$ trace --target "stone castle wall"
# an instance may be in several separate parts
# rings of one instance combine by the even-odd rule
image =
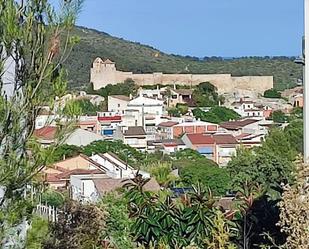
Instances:
[[[130,77],[136,84],[141,86],[146,85],[153,85],[160,84],[165,85],[170,84],[187,85],[192,86],[197,85],[202,82],[209,82],[216,86],[220,93],[231,92],[236,89],[254,91],[258,93],[263,93],[265,90],[273,88],[273,76],[250,76],[234,77],[230,74],[165,74],[161,73],[143,74],[134,74],[131,72],[123,72],[116,69],[115,63],[109,61],[106,63],[98,57],[94,62],[92,67],[90,81],[93,83],[95,91],[109,84],[115,84],[123,82]]]

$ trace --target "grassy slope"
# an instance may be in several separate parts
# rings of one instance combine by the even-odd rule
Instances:
[[[294,64],[293,59],[287,58],[242,58],[230,60],[216,60],[198,61],[191,58],[161,53],[160,51],[151,47],[113,37],[105,33],[85,28],[76,28],[74,34],[80,37],[81,41],[74,49],[66,64],[69,71],[70,87],[80,89],[86,86],[89,82],[89,75],[92,62],[96,57],[109,58],[117,63],[117,69],[125,71],[132,71],[136,73],[158,72],[173,73],[187,72],[186,68],[192,73],[231,73],[236,76],[243,75],[275,75],[275,87],[281,89],[293,86],[298,78],[302,77],[301,66]],[[159,53],[158,57],[154,56]]]

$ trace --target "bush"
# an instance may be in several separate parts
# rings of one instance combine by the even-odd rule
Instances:
[[[236,120],[240,118],[240,115],[233,110],[230,109],[226,107],[220,106],[216,106],[212,108],[211,109],[211,110],[207,112],[205,112],[198,108],[193,110],[193,113],[195,117],[200,119],[200,120],[209,122],[214,123],[220,124],[220,123],[232,120]]]
[[[281,98],[281,93],[275,89],[269,89],[264,92],[264,97],[267,98]]]
[[[274,122],[279,123],[284,123],[288,121],[288,117],[280,110],[278,110],[273,112],[272,111],[271,117]]]
[[[39,217],[35,216],[32,219],[31,223],[31,227],[27,232],[26,248],[29,249],[41,249],[43,245],[43,243],[48,235],[48,221]]]
[[[61,207],[65,203],[65,199],[64,195],[56,191],[50,190],[48,190],[42,194],[42,198],[41,202],[44,204],[55,207]]]
[[[203,158],[192,161],[193,160],[183,160],[177,161],[173,164],[179,168],[179,175],[182,183],[186,186],[190,186],[195,185],[199,182],[204,186],[210,189],[214,195],[224,195],[229,190],[230,180],[229,174],[225,168],[221,168],[213,161],[206,158]]]

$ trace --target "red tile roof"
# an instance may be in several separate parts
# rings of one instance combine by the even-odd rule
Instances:
[[[236,139],[233,135],[229,134],[216,134],[213,136],[216,143],[216,144],[220,145],[229,144],[236,144],[238,143]]]
[[[103,171],[97,169],[93,170],[81,169],[75,169],[73,170],[56,175],[58,176],[56,177],[62,180],[66,180],[70,179],[70,176],[73,175],[80,175],[97,174],[102,174],[105,172],[101,172]]]
[[[158,125],[160,127],[171,127],[178,124],[178,122],[170,121],[166,121],[168,122],[163,122]]]
[[[188,134],[186,135],[193,145],[194,144],[214,144],[215,142],[215,141],[212,135],[202,134]]]
[[[57,127],[50,126],[46,126],[44,127],[43,127],[34,131],[34,136],[38,138],[48,140],[52,140],[54,139],[57,132]]]
[[[234,136],[230,134],[216,134],[212,135],[206,134],[187,134],[188,139],[190,140],[192,144],[211,144],[209,145],[216,144],[220,145],[231,144],[236,144],[238,143]]]
[[[117,122],[122,120],[121,116],[117,116],[119,115],[115,116],[112,116],[98,117],[98,120],[101,121],[112,121]]]

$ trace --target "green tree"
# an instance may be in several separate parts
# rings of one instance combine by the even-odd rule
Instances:
[[[66,87],[66,72],[62,66],[72,47],[78,39],[70,35],[70,31],[74,25],[82,0],[64,1],[58,12],[54,10],[47,0],[30,0],[26,1],[0,0],[0,39],[1,43],[0,54],[0,75],[2,76],[8,70],[2,66],[11,59],[12,81],[5,85],[2,77],[0,77],[0,90],[2,94],[0,104],[0,134],[0,186],[1,190],[0,213],[0,241],[2,248],[8,248],[10,244],[17,248],[25,248],[25,237],[28,221],[32,213],[32,204],[28,197],[27,190],[32,184],[33,178],[46,163],[51,153],[44,151],[32,138],[35,122],[40,106],[47,105],[53,110],[55,97],[60,97],[64,95]]]
[[[100,89],[96,92],[98,94],[106,98],[110,95],[121,95],[130,96],[130,94],[134,96],[137,94],[138,87],[134,82],[132,79],[128,79],[123,83],[119,83],[115,85],[108,84],[107,86]]]
[[[57,146],[54,151],[52,159],[50,163],[51,163],[63,160],[67,158],[69,158],[77,156],[82,152],[82,148],[79,147],[74,145],[62,144],[64,145]]]
[[[284,129],[284,133],[289,141],[292,148],[299,153],[303,153],[303,121],[298,119],[299,120],[294,120],[290,122],[288,126]]]
[[[129,163],[127,164],[139,165],[146,159],[146,155],[135,149],[130,146],[123,144],[123,142],[119,140],[115,141],[96,141],[86,146],[82,149],[82,152],[88,156],[90,156],[93,154],[112,152],[118,156],[124,161]]]
[[[190,186],[194,185],[199,182],[204,186],[208,188],[216,195],[225,195],[230,188],[230,178],[228,172],[225,168],[221,168],[212,161],[206,158],[198,159],[194,161],[188,160],[183,160],[175,162],[174,161],[174,165],[179,167],[179,174],[181,182],[186,186],[190,187]]]
[[[181,115],[183,115],[187,114],[189,109],[187,104],[182,104],[178,103],[176,106],[176,107]]]
[[[208,82],[202,82],[204,83],[200,83],[193,92],[193,99],[199,107],[210,107],[215,106],[219,104],[219,97],[217,92],[217,88],[215,86]]]
[[[271,117],[274,122],[279,123],[284,123],[288,121],[288,117],[282,112],[284,111],[278,110],[273,112],[272,111]]]
[[[145,169],[146,170],[153,176],[154,176],[159,185],[166,188],[170,186],[171,184],[177,180],[177,178],[176,176],[172,174],[172,164],[167,162],[157,162],[146,166]]]
[[[169,109],[167,110],[169,115],[172,117],[180,117],[181,115],[181,114],[178,108],[174,107],[169,107],[171,108],[167,108]]]
[[[232,120],[236,120],[240,118],[240,115],[233,110],[230,109],[226,107],[220,106],[214,106],[216,107],[212,107],[209,111],[205,112],[198,108],[193,110],[193,113],[195,117],[200,119],[203,121],[205,121],[220,124],[220,123]]]
[[[42,249],[43,247],[44,242],[48,236],[49,234],[49,232],[48,221],[40,217],[36,216],[35,215],[32,219],[31,224],[31,229],[27,231],[27,235],[26,248],[29,249]]]
[[[64,108],[64,113],[66,114],[70,112],[69,107],[70,109],[70,105],[77,105],[80,110],[80,114],[83,115],[87,115],[92,116],[97,115],[97,112],[102,111],[99,106],[92,104],[90,100],[88,99],[81,99],[79,100],[75,100],[71,101],[74,103],[68,103]]]
[[[99,207],[106,212],[106,216],[105,220],[106,224],[106,228],[103,231],[103,237],[109,240],[110,243],[117,248],[121,248],[134,249],[135,247],[133,242],[133,238],[131,235],[131,226],[133,221],[129,216],[129,212],[127,207],[128,205],[128,200],[122,195],[118,193],[109,193],[103,197],[99,204]]]
[[[269,89],[264,92],[264,97],[267,98],[281,98],[281,94],[278,90],[274,89]]]

